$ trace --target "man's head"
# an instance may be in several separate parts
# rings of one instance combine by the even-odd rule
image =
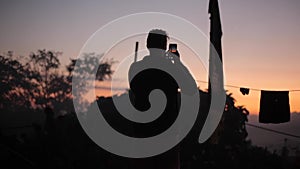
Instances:
[[[147,47],[148,49],[155,48],[165,50],[167,49],[167,41],[169,37],[168,36],[166,32],[166,31],[159,29],[154,29],[150,31],[147,38]]]

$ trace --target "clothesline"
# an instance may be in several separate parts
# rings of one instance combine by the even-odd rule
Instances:
[[[244,123],[249,126],[254,127],[258,129],[259,129],[271,132],[278,134],[287,136],[292,137],[299,139],[300,139],[300,136],[284,132],[271,129],[256,125],[252,124],[248,122]],[[5,128],[2,129],[14,129],[23,128],[32,127],[32,125],[25,125],[23,126],[17,126]]]
[[[224,85],[224,86],[232,88],[244,88],[244,87],[233,85]],[[253,91],[261,91],[265,89],[252,88],[246,87],[249,89]],[[292,90],[287,90],[290,92],[300,92],[300,89],[290,89]],[[209,83],[207,81],[197,80],[195,81],[203,83]]]
[[[22,154],[14,150],[8,146],[4,145],[5,144],[0,144],[0,149],[5,149],[17,157],[21,158],[23,160],[32,167],[35,168],[36,164],[32,161],[30,160]]]
[[[260,126],[255,125],[247,122],[246,124],[245,122],[246,125],[260,129],[271,132],[283,135],[292,137],[300,139],[300,136],[284,132],[271,129]]]
[[[19,129],[26,128],[30,128],[35,126],[32,125],[25,125],[21,126],[12,126],[1,128],[0,129],[9,130]]]

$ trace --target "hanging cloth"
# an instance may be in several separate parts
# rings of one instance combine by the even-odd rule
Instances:
[[[240,88],[240,92],[244,95],[248,95],[249,93],[249,88]]]
[[[289,95],[289,91],[266,91],[262,90],[261,93],[260,105],[259,120],[260,123],[280,123],[289,122],[290,120],[290,114]]]

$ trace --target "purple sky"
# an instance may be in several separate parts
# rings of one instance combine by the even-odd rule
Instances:
[[[0,45],[0,52],[4,52],[8,50],[13,50],[16,54],[27,55],[29,52],[44,48],[63,52],[62,62],[67,63],[70,57],[75,58],[86,41],[92,34],[102,26],[107,23],[122,16],[139,12],[160,12],[169,13],[187,19],[207,34],[209,30],[209,18],[207,12],[208,4],[208,0],[191,0],[179,1],[169,0],[165,1],[157,0],[146,1],[144,0],[122,1],[111,0],[107,1],[91,1],[57,0],[48,1],[34,0],[22,1],[6,0],[0,2],[1,9],[0,12],[1,27],[0,36],[1,40]],[[300,61],[300,55],[298,51],[300,46],[300,35],[298,31],[300,30],[300,0],[253,0],[249,1],[243,0],[219,0],[221,10],[223,29],[224,34],[223,39],[225,82],[227,84],[257,88],[270,89],[300,89],[300,69],[299,65]],[[234,95],[240,105],[244,105],[254,113],[258,112],[259,93],[252,92],[250,96],[241,96],[238,91],[228,88]],[[300,93],[291,94],[291,105],[292,111],[300,111]],[[207,80],[206,76],[200,80]]]

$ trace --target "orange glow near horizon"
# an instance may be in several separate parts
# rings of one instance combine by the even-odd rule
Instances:
[[[249,95],[242,95],[242,94],[239,90],[239,88],[225,87],[226,91],[227,89],[227,94],[232,93],[232,97],[234,98],[236,102],[236,106],[243,106],[249,110],[250,112],[250,114],[257,114],[259,113],[260,99],[260,91],[256,91],[250,90],[250,91]],[[291,92],[289,93],[290,99],[290,106],[291,112],[299,112],[300,108],[300,103],[299,105],[300,97],[300,92]],[[106,89],[100,89],[96,90],[96,95],[98,96],[111,97],[112,95],[110,90]],[[200,86],[207,86],[200,83],[199,82]],[[207,87],[203,87],[205,88],[200,88],[203,90],[207,89]]]
[[[222,43],[224,74],[224,84],[266,90],[300,90],[300,54],[299,50],[300,42],[300,9],[300,1],[294,0],[276,0],[269,3],[257,0],[251,1],[242,1],[238,0],[224,1],[219,0],[219,4],[222,24]],[[2,40],[0,47],[0,52],[11,51],[21,56],[27,55],[38,49],[46,49],[64,52],[60,58],[61,64],[61,71],[65,71],[65,65],[70,63],[70,58],[75,59],[78,55],[87,41],[98,29],[120,17],[146,11],[158,11],[182,17],[192,23],[207,36],[209,36],[210,21],[208,11],[208,1],[194,1],[190,2],[182,1],[172,2],[171,9],[168,1],[159,1],[159,5],[153,5],[153,1],[136,1],[132,3],[116,3],[112,1],[96,1],[92,3],[80,2],[66,4],[54,1],[35,1],[21,1],[15,4],[15,1],[1,1],[2,13],[1,17],[2,25],[0,36]],[[208,81],[207,71],[201,63],[186,45],[171,38],[177,36],[169,33],[170,38],[169,43],[176,43],[183,62],[189,69],[196,80]],[[147,34],[127,38],[115,46],[108,54],[107,58],[121,61],[125,57],[133,54],[136,40],[140,42],[138,51],[146,49],[146,40]],[[232,93],[237,105],[243,105],[253,114],[259,114],[260,92],[251,90],[249,95],[242,95],[238,89],[225,86],[228,93]],[[290,92],[290,112],[300,112],[300,92]],[[102,81],[96,91],[97,96],[111,96],[110,81]],[[120,71],[124,73],[121,80],[117,87],[127,88],[126,67]],[[124,29],[132,29],[136,25],[128,25],[124,27],[117,27],[109,37],[114,37]],[[100,54],[108,50],[99,43],[92,52]],[[204,53],[209,51],[208,45],[209,39],[205,43],[196,45],[203,47]],[[198,86],[203,90],[207,90],[207,83],[198,82]],[[157,23],[157,28],[164,29],[164,24]],[[177,26],[178,32],[188,32],[188,30],[182,30]],[[108,39],[99,39],[105,45]],[[138,54],[138,61],[145,55]],[[87,97],[90,102],[96,98],[90,98],[88,93]],[[77,12],[79,11],[93,11],[91,12]],[[50,5],[51,8],[44,8]],[[112,69],[117,70],[113,65]],[[195,39],[200,37],[194,36]]]
[[[224,37],[223,44],[223,57],[224,79],[225,88],[228,94],[232,92],[232,96],[236,101],[236,106],[243,106],[249,110],[251,114],[259,114],[260,95],[260,91],[250,90],[249,95],[242,95],[239,90],[239,88],[233,88],[225,85],[232,85],[242,87],[266,90],[289,90],[300,89],[300,78],[297,78],[300,72],[296,62],[288,62],[289,58],[295,60],[299,58],[297,53],[290,52],[291,44],[277,44],[272,47],[280,49],[279,51],[275,50],[273,51],[262,48],[255,50],[256,46],[249,46],[244,43],[235,44],[234,37],[228,38]],[[136,41],[140,42],[140,50],[146,50],[145,39],[146,35],[142,35],[138,37],[133,37],[125,40],[115,46],[106,54],[105,58],[113,58],[123,64],[123,68],[112,66],[113,70],[120,69],[121,73],[117,76],[122,79],[116,87],[128,88],[127,72],[129,67],[133,60],[134,45]],[[169,43],[177,43],[182,62],[186,65],[194,77],[200,89],[205,91],[208,88],[206,83],[200,83],[199,81],[208,81],[208,74],[202,60],[191,51],[186,45],[181,42],[171,38]],[[291,112],[300,112],[300,92],[290,92],[290,104]],[[110,85],[110,81],[106,81],[98,84],[104,88],[97,89],[96,95],[106,97],[111,96]],[[289,57],[285,58],[286,63],[280,58],[287,50]],[[139,52],[138,60],[142,59],[145,53],[141,54]],[[251,56],[262,56],[259,61]],[[255,42],[248,39],[246,43],[255,44]],[[122,60],[129,55],[129,60]],[[272,56],[272,60],[268,57],[263,56]],[[124,90],[119,92],[119,93],[126,92]]]

